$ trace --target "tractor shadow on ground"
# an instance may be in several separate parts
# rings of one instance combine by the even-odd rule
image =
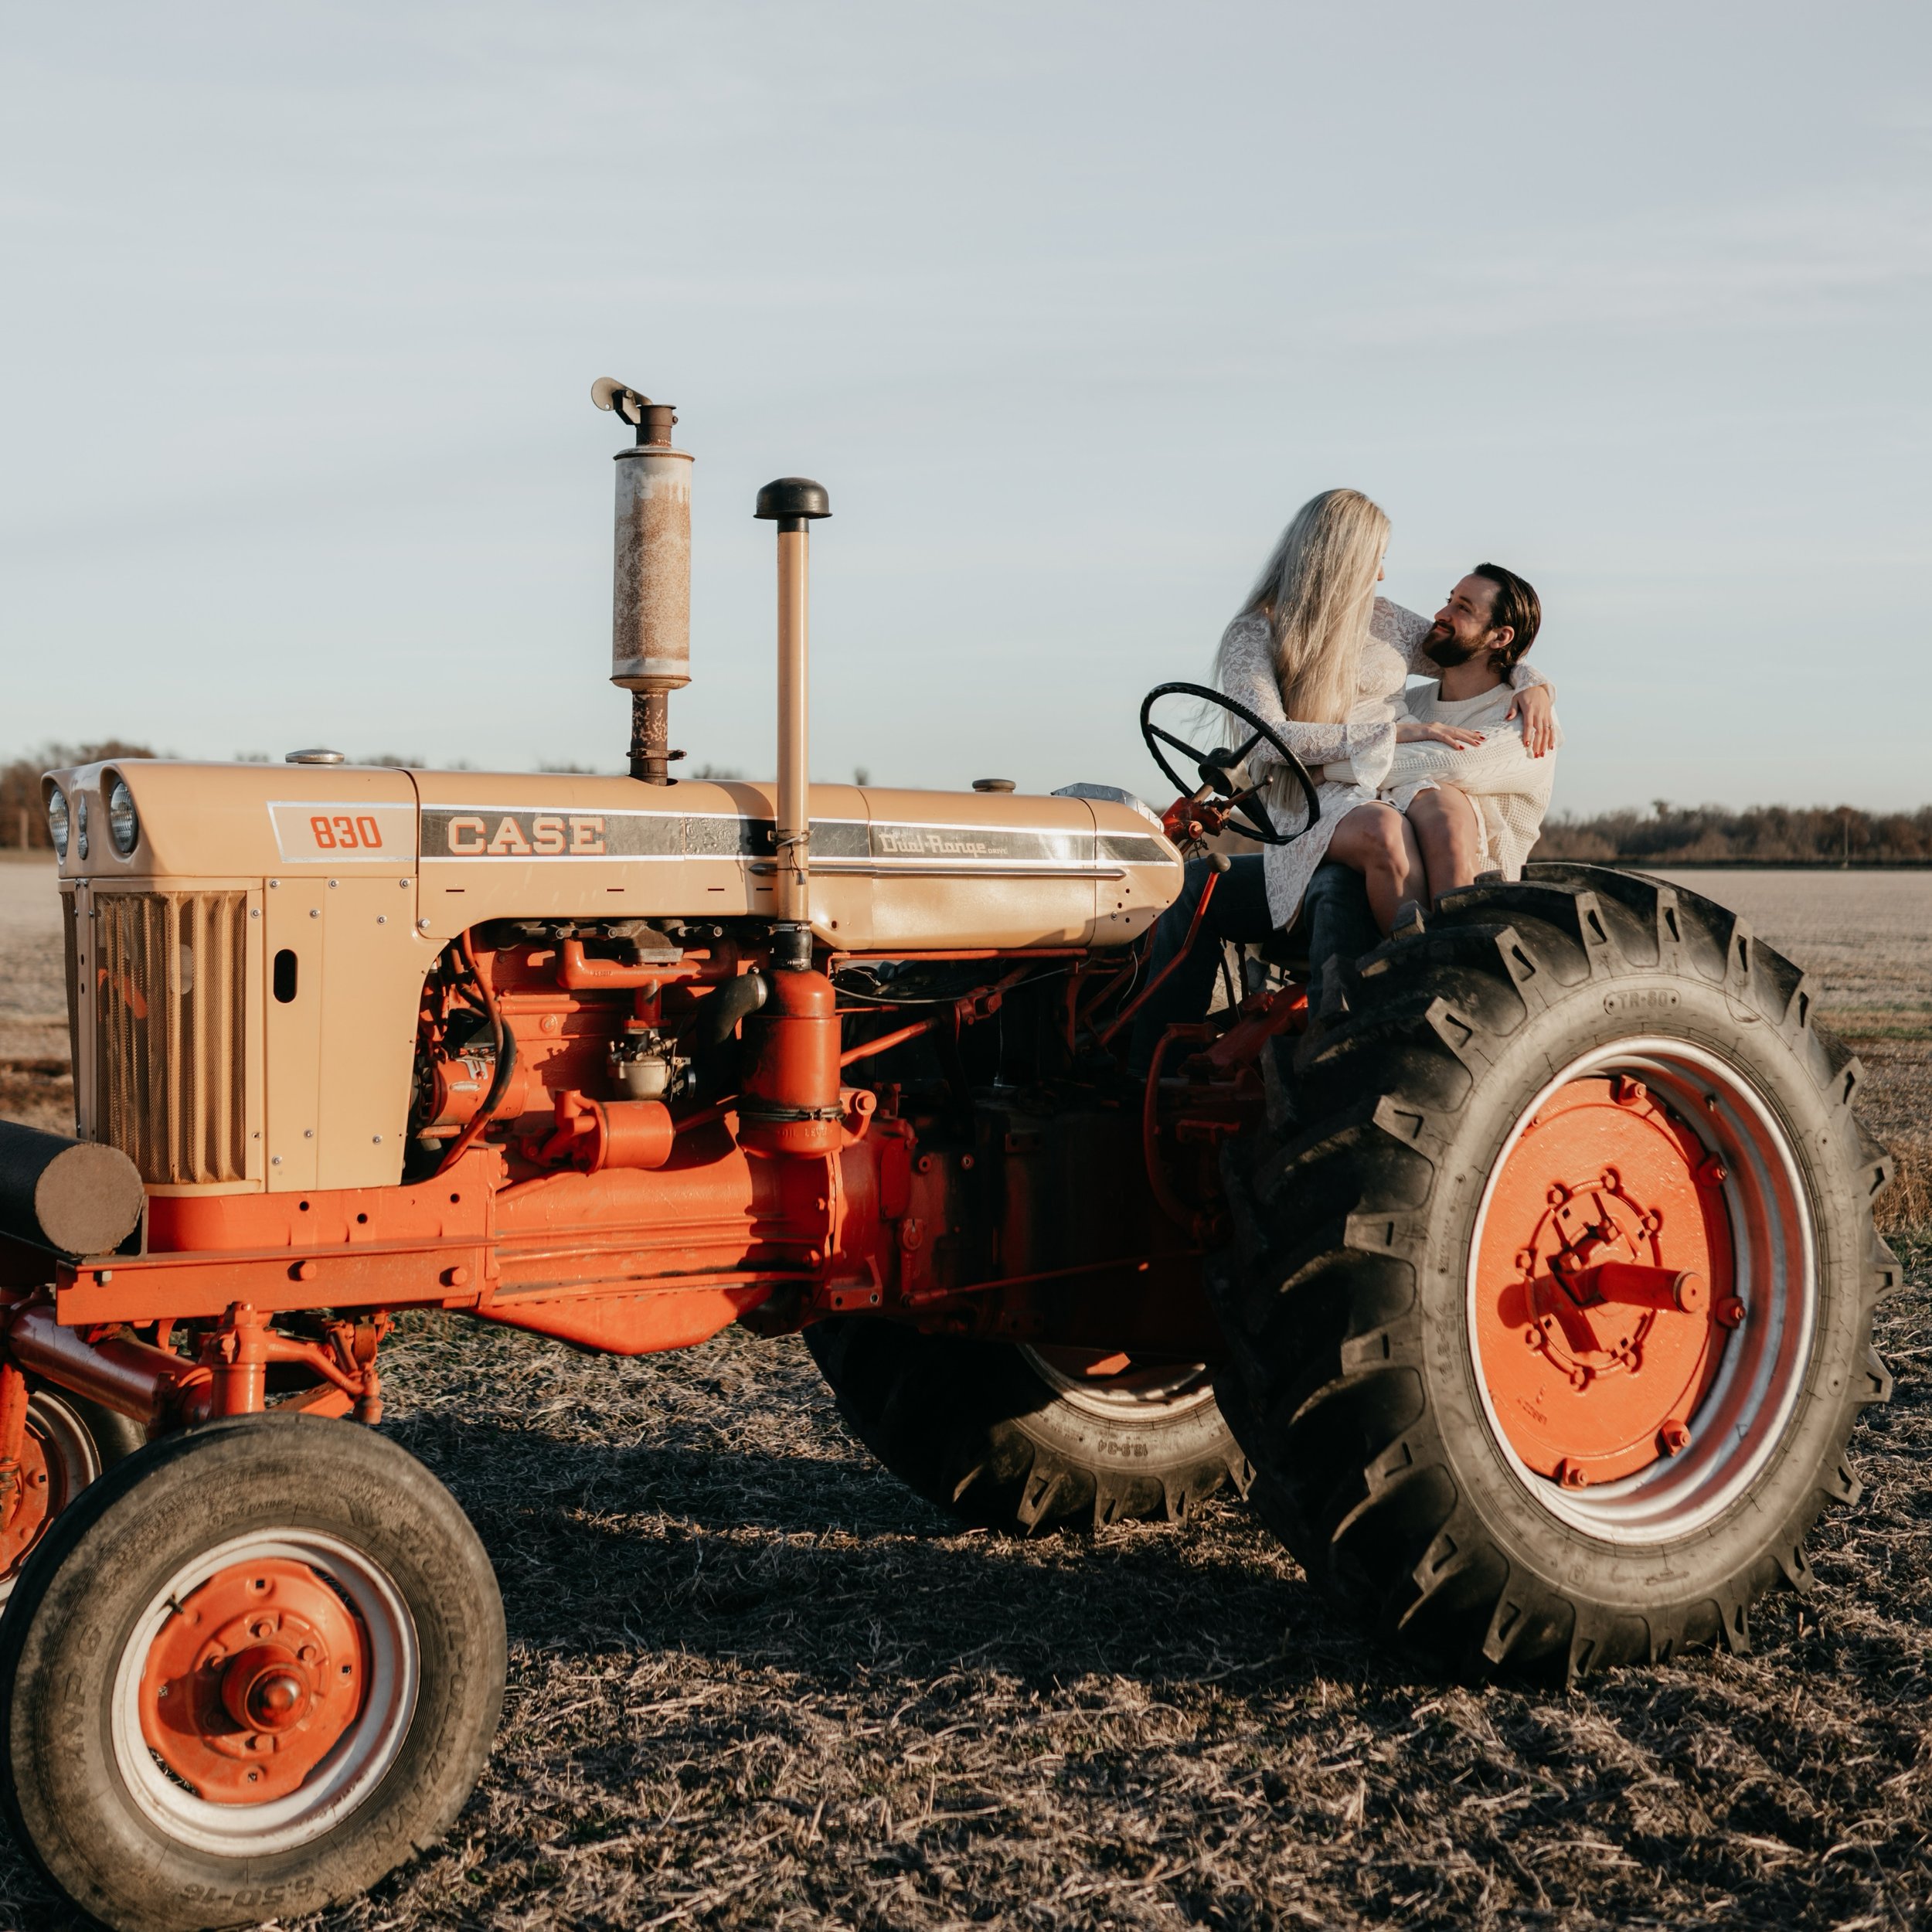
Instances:
[[[971,1655],[977,1666],[1046,1685],[1094,1674],[1129,1675],[1148,1682],[1260,1671],[1277,1691],[1320,1676],[1404,1674],[1364,1631],[1345,1629],[1250,1510],[1230,1497],[1183,1526],[1126,1525],[1094,1536],[1071,1530],[1028,1540],[962,1529],[869,1461],[645,1446],[599,1449],[476,1420],[413,1416],[395,1433],[455,1491],[482,1537],[498,1570],[512,1643],[556,1653],[671,1649],[842,1678],[861,1668],[926,1679]]]

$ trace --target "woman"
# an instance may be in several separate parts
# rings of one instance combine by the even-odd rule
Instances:
[[[1363,874],[1376,925],[1389,933],[1403,901],[1424,895],[1423,860],[1413,832],[1402,813],[1376,797],[1389,767],[1400,726],[1421,736],[1400,702],[1408,676],[1440,672],[1422,651],[1430,621],[1376,596],[1390,527],[1386,513],[1360,492],[1335,488],[1303,504],[1282,534],[1243,608],[1225,630],[1216,657],[1219,689],[1264,720],[1317,779],[1320,814],[1314,825],[1291,842],[1233,859],[1220,877],[1202,924],[1200,944],[1136,1017],[1131,1066],[1141,1073],[1168,1025],[1200,1018],[1209,1002],[1221,940],[1253,944],[1294,923],[1318,868],[1331,858]],[[1212,866],[1201,859],[1189,864],[1182,895],[1157,927],[1149,971],[1158,975],[1185,943]],[[1336,930],[1314,934],[1317,968],[1332,953],[1355,956],[1374,941],[1372,934],[1348,937],[1338,895],[1328,895],[1310,913]],[[1284,829],[1300,824],[1306,808],[1299,787],[1284,775],[1269,786],[1270,816]],[[1509,680],[1516,690],[1548,682],[1520,663]],[[1248,760],[1257,775],[1278,762],[1263,744]],[[1344,766],[1349,776],[1331,781],[1318,767]]]

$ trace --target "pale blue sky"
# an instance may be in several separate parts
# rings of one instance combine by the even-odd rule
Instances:
[[[673,705],[673,743],[753,774],[771,767],[770,529],[750,519],[756,487],[786,471],[818,475],[837,512],[815,546],[815,765],[821,775],[953,785],[992,772],[1042,787],[1084,777],[1159,789],[1132,726],[1145,687],[1205,672],[1216,638],[1287,515],[1312,491],[1344,482],[1375,494],[1394,518],[1389,590],[1427,611],[1469,563],[1494,556],[1537,583],[1567,732],[1558,806],[1710,800],[1916,806],[1932,799],[1921,669],[1932,597],[1932,11],[1924,5],[420,5],[10,7],[0,68],[0,750],[119,733],[194,756],[321,743],[523,768],[542,759],[621,764],[627,713],[607,677],[611,423],[587,400],[603,372],[677,403],[696,466],[694,686]]]

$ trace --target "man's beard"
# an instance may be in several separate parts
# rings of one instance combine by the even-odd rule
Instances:
[[[1470,661],[1485,648],[1481,643],[1464,644],[1454,632],[1444,631],[1440,634],[1433,628],[1423,643],[1423,653],[1437,665],[1445,669],[1456,668]]]

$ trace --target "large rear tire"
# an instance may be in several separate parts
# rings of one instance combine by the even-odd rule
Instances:
[[[501,1708],[506,1658],[502,1606],[488,1557],[455,1501],[423,1466],[396,1446],[354,1425],[272,1415],[243,1417],[158,1442],[100,1478],[59,1517],[25,1567],[0,1624],[0,1798],[16,1836],[66,1896],[119,1932],[192,1932],[304,1913],[362,1890],[447,1829],[481,1772]]]
[[[1066,1351],[927,1335],[879,1319],[838,1316],[808,1327],[804,1335],[851,1430],[884,1465],[929,1501],[967,1522],[1023,1532],[1148,1517],[1179,1521],[1226,1485],[1246,1493],[1249,1464],[1217,1409],[1212,1376],[1199,1365],[1145,1364]]]
[[[1234,1417],[1257,1470],[1257,1503],[1318,1583],[1346,1606],[1463,1669],[1556,1664],[1572,1675],[1718,1638],[1747,1648],[1750,1606],[1780,1579],[1809,1587],[1803,1540],[1827,1501],[1857,1501],[1845,1444],[1859,1410],[1891,1389],[1870,1341],[1872,1303],[1899,1276],[1870,1217],[1887,1165],[1851,1111],[1860,1068],[1812,1023],[1812,995],[1798,971],[1717,905],[1647,879],[1579,867],[1540,867],[1521,884],[1477,886],[1451,896],[1423,934],[1379,949],[1304,1045],[1297,1082],[1301,1128],[1228,1162],[1237,1240],[1210,1266],[1210,1286],[1243,1386]]]

